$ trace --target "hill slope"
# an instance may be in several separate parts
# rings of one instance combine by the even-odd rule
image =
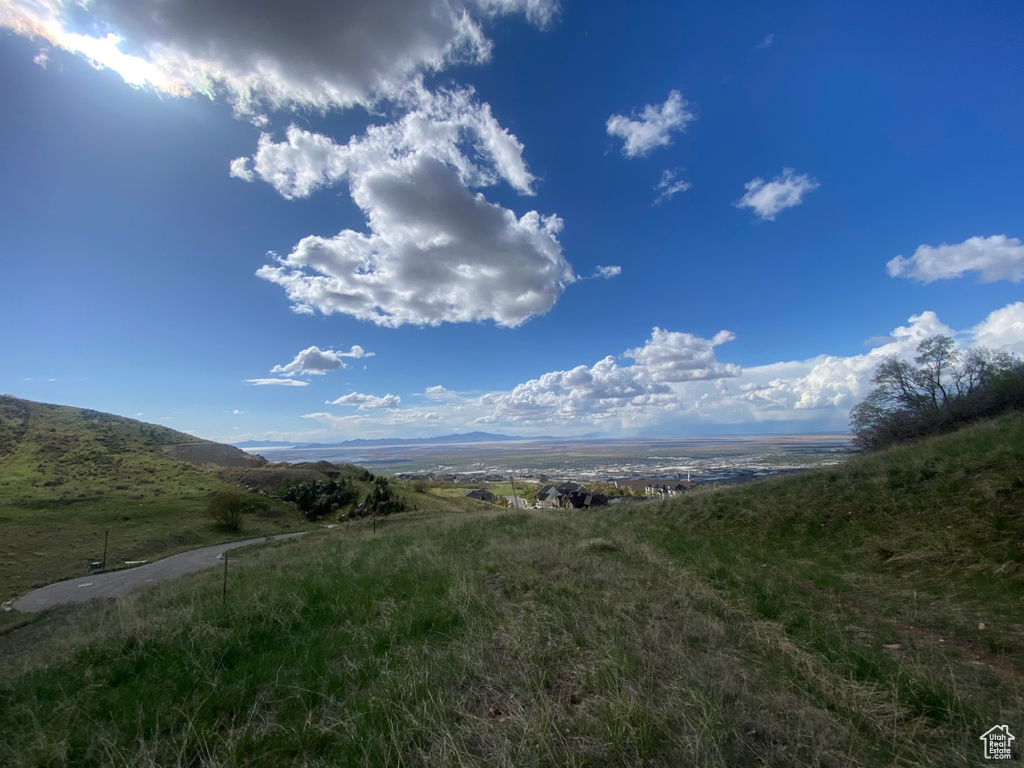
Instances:
[[[85,564],[102,556],[105,531],[110,530],[113,549],[107,553],[109,563],[141,559],[229,537],[202,516],[207,497],[217,491],[234,487],[215,473],[213,467],[260,467],[267,462],[233,447],[204,440],[164,427],[95,411],[45,404],[0,395],[0,542],[0,599],[4,599],[26,587],[80,573]],[[300,520],[282,505],[262,501],[264,513],[250,517],[249,535],[276,532],[286,523]]]
[[[1024,418],[1019,415],[838,466],[745,487],[702,491],[667,504],[585,512],[565,510],[400,516],[363,523],[248,553],[235,562],[227,603],[222,604],[220,574],[203,574],[104,605],[58,612],[34,625],[0,636],[0,654],[11,662],[0,674],[0,762],[12,765],[247,765],[767,766],[967,765],[983,763],[979,736],[995,724],[1024,722],[1024,606],[1021,599],[1020,477],[1024,472]]]

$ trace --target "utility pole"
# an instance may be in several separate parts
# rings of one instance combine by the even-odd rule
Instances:
[[[512,489],[513,496],[515,500],[515,508],[518,509],[520,508],[514,485],[514,476],[510,472],[510,482]]]
[[[106,566],[108,546],[109,531],[108,529],[105,533],[104,553],[103,556],[102,569],[105,570]]]

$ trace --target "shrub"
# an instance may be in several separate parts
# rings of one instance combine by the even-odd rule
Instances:
[[[244,504],[242,494],[235,491],[219,491],[210,499],[207,509],[207,514],[214,520],[228,530],[235,531],[240,530],[240,522]]]
[[[355,501],[358,496],[358,491],[351,483],[343,479],[339,480],[332,479],[327,481],[316,481],[300,483],[285,490],[281,497],[286,501],[294,503],[310,521],[317,520],[334,511]]]

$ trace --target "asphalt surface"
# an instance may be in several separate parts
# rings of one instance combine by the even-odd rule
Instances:
[[[13,600],[10,607],[19,612],[39,612],[56,606],[83,602],[94,599],[116,597],[138,586],[178,578],[187,574],[220,564],[222,554],[236,548],[267,541],[266,536],[195,549],[136,567],[112,572],[96,573],[83,577],[59,582],[30,591]],[[304,535],[307,531],[272,536],[269,540],[277,540],[293,538]]]

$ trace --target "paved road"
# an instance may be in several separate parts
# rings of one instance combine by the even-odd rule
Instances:
[[[26,593],[13,601],[10,607],[21,612],[37,612],[60,605],[83,602],[93,599],[115,597],[143,584],[178,578],[192,572],[217,565],[222,554],[235,548],[266,541],[265,536],[201,548],[185,552],[137,567],[119,571],[92,574],[88,576],[55,583]],[[272,536],[274,540],[293,538],[304,535],[306,531]]]

